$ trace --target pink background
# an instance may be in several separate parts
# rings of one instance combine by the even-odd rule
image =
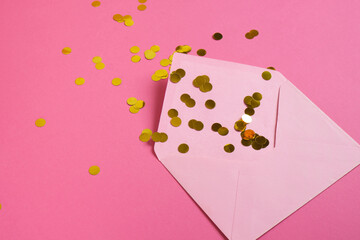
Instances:
[[[93,8],[90,1],[50,0],[26,1],[2,0],[0,10],[1,47],[0,68],[0,203],[0,239],[225,239],[222,234],[196,205],[155,157],[152,144],[144,144],[137,139],[143,128],[157,128],[166,81],[152,82],[151,76],[155,70],[160,69],[159,61],[169,56],[177,45],[188,44],[194,48],[192,55],[200,48],[206,48],[208,57],[265,67],[273,66],[283,74],[359,143],[360,137],[359,90],[360,84],[356,72],[359,68],[360,57],[359,0],[339,1],[310,0],[298,1],[216,1],[148,1],[144,13],[137,10],[138,1],[102,1],[101,7]],[[360,235],[358,224],[360,220],[360,168],[358,167],[309,203],[263,236],[261,240],[282,239],[358,239]],[[161,49],[154,60],[132,63],[129,48],[137,44],[142,52],[156,43]],[[127,97],[136,97],[145,101],[147,105],[137,115],[130,114],[126,102]],[[132,15],[136,24],[129,28],[111,19],[115,13]],[[95,56],[101,56],[106,66],[103,70],[96,70],[91,60]],[[261,33],[255,39],[247,40],[243,35],[251,29],[257,29]],[[92,165],[100,165],[100,175],[92,176],[86,171]],[[44,128],[35,128],[34,121],[42,116],[48,122]],[[122,77],[123,85],[116,87],[110,84],[114,77]],[[218,31],[225,36],[220,42],[211,39],[212,34]],[[82,76],[86,81],[83,86],[75,86],[74,79]],[[60,53],[63,47],[71,47],[73,52],[66,56]]]

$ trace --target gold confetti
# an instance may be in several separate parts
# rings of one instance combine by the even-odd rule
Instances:
[[[168,112],[168,116],[171,118],[177,117],[178,115],[178,111],[175,109],[170,109]]]
[[[130,15],[126,15],[122,18],[125,20],[133,19],[132,18],[132,16]]]
[[[252,142],[251,140],[246,140],[242,139],[241,141],[242,145],[246,146],[250,146]]]
[[[121,84],[122,82],[123,81],[119,78],[115,78],[112,80],[112,84],[115,86],[117,86]]]
[[[194,129],[195,125],[196,122],[198,122],[194,119],[190,119],[192,120],[189,120],[188,125],[191,129]]]
[[[99,70],[100,70],[104,69],[105,65],[104,63],[100,62],[101,63],[96,63],[95,68]]]
[[[160,142],[162,142],[162,143],[167,141],[168,139],[168,135],[165,133],[160,133]]]
[[[46,122],[46,120],[42,118],[40,118],[35,121],[35,125],[38,127],[41,127],[45,126]]]
[[[265,142],[262,146],[262,148],[266,148],[269,144],[269,140],[267,138]]]
[[[247,96],[244,98],[244,102],[247,106],[251,106],[251,103],[253,99],[251,96]]]
[[[243,130],[242,137],[244,140],[249,140],[254,139],[255,135],[255,132],[253,130],[249,129],[248,129],[244,131]]]
[[[258,101],[254,99],[253,99],[251,103],[251,107],[254,108],[261,106],[260,105],[260,101]]]
[[[175,51],[179,53],[189,53],[192,49],[190,46],[186,45],[180,45],[176,47]]]
[[[124,17],[120,14],[117,14],[113,15],[113,20],[117,21],[118,22],[124,22]]]
[[[129,111],[134,114],[139,112],[139,109],[135,108],[134,106],[130,106]]]
[[[272,66],[268,67],[266,68],[272,70],[277,70],[273,67]]]
[[[91,5],[94,7],[99,7],[101,4],[101,2],[99,1],[93,1]]]
[[[135,55],[131,57],[131,61],[135,63],[139,62],[141,59],[142,58],[138,55]]]
[[[161,76],[160,78],[158,75],[154,74],[152,75],[152,79],[153,81],[157,81],[161,80]]]
[[[181,153],[187,153],[189,150],[189,146],[187,144],[183,143],[184,144],[180,144],[178,147],[178,151]]]
[[[142,133],[148,133],[146,134],[152,135],[152,130],[150,129],[144,129],[143,128]]]
[[[154,52],[159,52],[160,51],[160,47],[158,45],[154,45],[149,49]]]
[[[137,7],[137,8],[139,11],[143,11],[146,10],[146,5],[142,4]]]
[[[127,104],[131,106],[135,104],[136,104],[137,100],[135,97],[131,97],[127,99]]]
[[[266,142],[266,138],[262,136],[258,136],[257,138],[256,136],[255,142],[261,145],[262,145]]]
[[[172,72],[170,75],[170,81],[174,83],[178,83],[181,79],[181,78],[176,72]]]
[[[130,48],[130,52],[133,53],[137,53],[141,50],[140,49],[138,46],[134,46]]]
[[[92,60],[93,62],[93,63],[97,64],[95,63],[101,63],[102,62],[102,58],[99,56],[95,56],[95,58],[94,56]]]
[[[130,26],[134,25],[134,21],[131,19],[125,19],[124,25],[125,24],[126,26]]]
[[[160,61],[160,65],[165,67],[169,65],[170,63],[171,65],[171,61],[168,59],[163,59]]]
[[[156,71],[155,74],[156,75],[162,78],[166,78],[168,75],[168,74],[167,70],[163,69],[160,69]]]
[[[80,77],[81,78],[76,78],[75,80],[75,84],[78,85],[83,85],[85,83],[85,79]]]
[[[146,50],[144,53],[145,58],[149,60],[153,59],[154,57],[155,59],[156,53],[154,51],[150,50]]]
[[[204,124],[200,121],[196,121],[195,123],[194,121],[193,129],[198,130],[196,131],[200,131],[204,128]]]
[[[144,107],[145,103],[143,100],[138,100],[134,105],[133,104],[134,108],[138,109],[142,109]]]
[[[179,127],[180,126],[182,121],[181,120],[179,117],[173,117],[170,122],[172,126],[177,127]]]
[[[255,92],[255,94],[254,92],[252,96],[255,100],[260,101],[262,98],[262,94],[258,92]]]
[[[215,108],[216,103],[214,103],[216,102],[210,99],[206,101],[205,104],[206,108],[211,109]]]
[[[62,49],[62,53],[65,55],[67,55],[71,53],[72,51],[73,50],[69,47],[66,47]]]
[[[154,132],[151,137],[154,142],[160,142],[161,138],[161,134],[157,132]]]
[[[222,136],[226,136],[229,132],[229,130],[225,127],[221,127],[218,129],[218,133]]]
[[[200,91],[204,92],[208,92],[212,90],[213,87],[211,83],[205,82],[207,83],[203,83],[205,84],[201,85],[199,89],[200,89]]]
[[[257,36],[259,35],[257,34],[259,34],[257,30],[252,30],[248,32],[245,34],[245,37],[248,39],[252,39]]]
[[[185,70],[180,68],[181,69],[178,69],[175,71],[182,79],[186,74]]]
[[[265,80],[270,80],[271,78],[271,73],[268,71],[264,71],[262,74],[262,78]]]
[[[223,126],[219,123],[214,123],[214,125],[213,123],[211,127],[212,131],[217,132],[218,132],[218,130]]]
[[[234,151],[235,149],[234,145],[230,144],[226,144],[224,147],[224,151],[230,153]]]
[[[143,142],[148,142],[151,138],[151,134],[147,133],[141,133],[139,137],[139,140]]]
[[[213,39],[216,40],[221,40],[223,37],[224,36],[220,33],[218,32],[213,34]]]
[[[252,141],[251,146],[252,144],[252,148],[256,150],[259,150],[263,147],[255,141]]]
[[[185,103],[187,107],[191,108],[195,106],[196,104],[195,100],[191,98],[189,99],[185,102]]]
[[[100,168],[98,166],[94,165],[95,166],[91,166],[88,171],[90,173],[88,174],[95,175],[99,174],[100,170]]]
[[[247,107],[249,108],[246,108],[244,112],[246,112],[244,113],[250,116],[254,115],[255,111],[252,107]]]
[[[240,121],[236,121],[234,125],[234,129],[237,131],[240,131],[241,132],[245,130],[247,124],[242,120],[238,120]]]
[[[200,49],[197,51],[197,55],[201,56],[205,56],[206,54],[206,50],[204,49]]]
[[[187,101],[191,98],[190,95],[185,93],[186,94],[182,94],[180,97],[180,100],[185,103]]]
[[[146,3],[147,0],[138,0],[139,3]]]

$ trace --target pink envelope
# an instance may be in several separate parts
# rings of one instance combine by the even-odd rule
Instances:
[[[158,131],[168,133],[168,142],[155,144],[155,152],[158,158],[183,187],[228,238],[245,240],[258,238],[346,174],[360,163],[360,146],[338,126],[280,73],[276,71],[235,63],[175,53],[170,72],[180,68],[186,70],[186,75],[177,83],[168,82]],[[259,91],[262,95],[261,105],[257,108],[248,127],[267,138],[271,144],[266,148],[258,150],[241,145],[241,134],[233,129],[234,124],[244,113],[245,106],[243,98]],[[208,75],[213,86],[210,92],[203,93],[192,85],[193,78],[200,75]],[[182,123],[179,127],[172,127],[167,111],[173,108],[178,110]],[[217,121],[230,130],[228,135],[222,136],[211,130],[211,125]],[[184,93],[188,94],[197,102],[193,108],[187,107],[179,98]],[[189,128],[188,122],[191,118],[204,122],[204,129],[199,131]],[[207,109],[204,104],[207,99],[213,99],[216,103],[215,109]],[[177,146],[185,142],[189,147],[188,153],[180,153]],[[272,77],[268,82],[261,77],[263,71],[271,71]],[[236,147],[233,153],[224,152],[225,144],[232,144]]]

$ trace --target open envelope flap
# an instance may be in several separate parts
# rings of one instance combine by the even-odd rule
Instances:
[[[360,146],[318,108],[291,83],[287,80],[280,88],[277,129],[276,136],[276,148],[266,157],[256,159],[253,164],[244,164],[240,169],[235,218],[232,239],[256,239],[294,212],[354,168],[360,163]]]

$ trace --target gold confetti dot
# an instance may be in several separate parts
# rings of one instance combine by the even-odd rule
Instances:
[[[124,16],[123,17],[124,20],[132,19],[132,16],[130,15],[126,15]]]
[[[269,144],[269,140],[267,138],[265,142],[262,146],[262,148],[266,148]]]
[[[130,52],[133,53],[137,53],[141,50],[140,49],[138,46],[134,46],[130,48]]]
[[[155,59],[156,53],[154,51],[150,50],[146,50],[144,53],[145,58],[149,60],[153,59],[154,57]]]
[[[137,100],[135,97],[131,97],[127,99],[127,104],[131,106],[135,104],[136,104]]]
[[[91,175],[95,175],[99,174],[100,170],[100,168],[98,166],[94,165],[95,166],[91,166],[88,171]]]
[[[38,127],[41,127],[45,126],[46,122],[46,120],[42,118],[40,118],[35,121],[35,125]]]
[[[181,46],[177,46],[175,50],[176,52],[183,53],[188,53],[190,52],[192,48],[190,46],[186,45],[179,45]]]
[[[258,136],[258,138],[257,136],[255,140],[258,144],[262,145],[266,142],[266,138],[262,136]]]
[[[78,85],[83,85],[85,83],[85,79],[83,78],[76,78],[75,80],[75,84]]]
[[[146,5],[142,4],[137,7],[137,8],[139,11],[143,11],[146,10]]]
[[[102,62],[102,58],[99,56],[95,56],[95,58],[94,56],[92,60],[93,62],[93,63],[97,64],[95,63],[101,63]]]
[[[255,37],[259,35],[259,32],[258,31],[253,29],[253,30],[250,31],[251,34]]]
[[[206,108],[211,109],[215,108],[216,103],[212,100],[210,99],[206,101],[205,104]]]
[[[155,74],[152,75],[152,79],[153,81],[157,81],[161,80],[161,77]]]
[[[270,80],[271,78],[271,73],[268,71],[264,71],[262,74],[262,78],[265,80]]]
[[[134,106],[130,106],[129,111],[134,114],[139,112],[139,109],[135,108]]]
[[[154,142],[160,142],[161,138],[161,134],[157,132],[154,132],[151,137]]]
[[[120,14],[117,14],[113,15],[113,20],[117,21],[118,22],[124,22],[124,17]]]
[[[273,67],[272,66],[268,67],[266,68],[272,70],[277,70]]]
[[[99,7],[101,4],[101,2],[99,1],[93,1],[92,4],[93,7]]]
[[[125,24],[126,26],[130,26],[134,25],[134,21],[131,19],[125,19],[124,25]]]
[[[208,92],[212,90],[213,87],[211,83],[206,82],[205,84],[204,82],[204,84],[200,86],[200,91],[204,92]]]
[[[181,78],[176,72],[172,72],[170,75],[170,81],[174,83],[178,83],[181,79]]]
[[[200,49],[197,51],[197,55],[201,56],[205,56],[206,54],[206,50],[204,49]]]
[[[190,119],[192,120],[189,120],[188,125],[191,129],[194,129],[195,125],[196,122],[198,122],[194,119]]]
[[[168,139],[168,135],[165,133],[160,133],[160,142],[162,142],[162,143],[167,141]]]
[[[189,150],[189,146],[187,144],[183,143],[184,144],[180,144],[178,147],[178,151],[181,153],[187,153]]]
[[[246,140],[242,139],[241,141],[242,145],[246,146],[250,146],[252,142],[251,140]]]
[[[260,101],[258,101],[254,99],[251,101],[251,107],[254,108],[255,108],[260,106]]]
[[[138,0],[139,3],[146,3],[147,0]]]
[[[259,150],[263,147],[255,141],[252,141],[251,146],[252,144],[252,148],[256,150]]]
[[[258,92],[255,92],[255,94],[254,92],[252,96],[255,100],[260,101],[262,98],[262,94]]]
[[[246,129],[246,125],[248,125],[242,120],[238,120],[240,121],[236,121],[234,125],[234,129],[237,131],[240,131],[241,132],[245,130]]]
[[[160,51],[160,47],[158,45],[154,45],[149,49],[154,52],[159,52]]]
[[[175,127],[176,127],[180,126],[182,121],[181,120],[179,117],[173,117],[170,121],[171,125]]]
[[[112,84],[115,86],[117,86],[121,84],[122,82],[123,81],[119,78],[115,78],[112,80]]]
[[[67,55],[71,53],[72,51],[73,50],[69,47],[66,47],[62,49],[62,53],[65,55]]]
[[[139,62],[141,59],[142,58],[138,55],[135,55],[131,57],[131,61],[135,63]]]
[[[133,106],[137,109],[142,109],[144,107],[145,103],[143,100],[138,100]]]
[[[165,67],[169,65],[170,63],[171,65],[171,61],[168,59],[163,59],[160,61],[160,65]]]
[[[158,69],[160,70],[155,71],[155,75],[156,75],[162,78],[166,78],[168,75],[168,74],[167,70],[163,69]]]
[[[250,116],[254,115],[255,111],[252,107],[247,107],[249,108],[246,108],[244,112],[246,112],[244,113]]]
[[[235,149],[234,145],[230,144],[226,144],[224,147],[225,152],[226,152],[230,153],[234,151]]]
[[[143,142],[148,142],[151,138],[151,134],[145,133],[141,133],[140,137],[139,135],[139,140]]]
[[[101,63],[97,63],[96,62],[95,67],[97,70],[101,70],[104,69],[105,65],[104,63],[100,62]]]
[[[180,100],[185,103],[187,101],[191,98],[190,95],[185,93],[186,94],[182,94],[180,97]]]
[[[244,99],[244,103],[249,106],[251,106],[251,103],[253,99],[251,96],[246,96]]]
[[[242,137],[244,140],[250,140],[254,138],[255,136],[255,132],[253,130],[249,129],[248,129],[244,131],[243,130]]]
[[[216,40],[221,40],[223,37],[224,36],[220,33],[218,32],[213,34],[213,39]]]
[[[200,121],[195,121],[197,122],[194,122],[193,128],[198,131],[200,131],[204,128],[204,124]]]
[[[142,133],[148,133],[146,134],[152,135],[152,130],[150,129],[144,129],[143,128]]]
[[[187,107],[191,108],[195,106],[196,104],[195,100],[191,98],[189,99],[185,102],[185,103]]]
[[[186,73],[185,70],[180,68],[181,69],[177,69],[175,72],[182,78],[184,77]]]
[[[251,33],[249,32],[245,34],[245,38],[249,39],[253,39],[254,37],[255,36]]]
[[[229,132],[229,130],[225,127],[221,127],[218,129],[218,133],[222,136],[224,136],[228,134]]]
[[[218,130],[223,126],[219,123],[214,123],[211,127],[212,131],[217,132],[218,132]]]
[[[168,112],[168,116],[171,118],[177,117],[178,115],[178,111],[175,109],[170,109]]]

